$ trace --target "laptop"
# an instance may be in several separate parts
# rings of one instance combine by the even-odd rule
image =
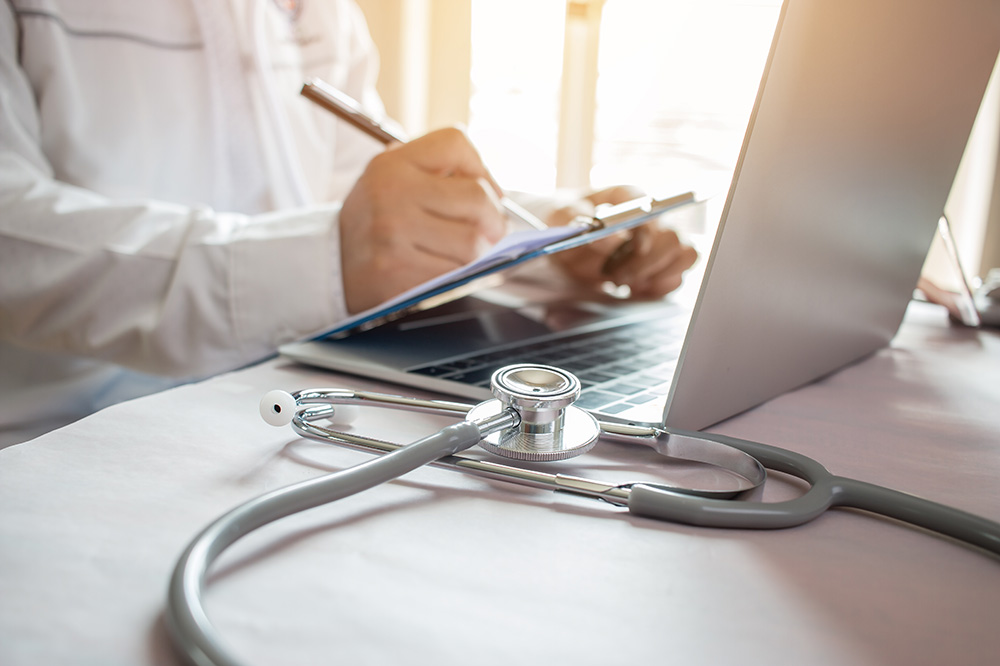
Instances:
[[[1000,2],[980,0],[787,0],[782,9],[735,172],[693,306],[687,307],[673,298],[646,305],[572,301],[510,303],[501,297],[468,297],[353,335],[282,346],[282,355],[303,363],[472,399],[489,398],[488,378],[497,367],[516,362],[542,362],[578,373],[585,388],[581,403],[604,419],[700,430],[831,373],[884,347],[896,332],[910,300],[1000,50]]]

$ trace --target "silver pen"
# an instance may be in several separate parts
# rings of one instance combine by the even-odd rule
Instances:
[[[344,120],[363,132],[385,144],[393,142],[406,143],[407,139],[400,132],[383,125],[366,113],[360,103],[322,80],[315,78],[303,85],[301,94],[305,97]],[[501,204],[508,215],[542,231],[548,226],[534,215],[506,196],[501,196]]]

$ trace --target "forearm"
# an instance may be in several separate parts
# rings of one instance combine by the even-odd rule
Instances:
[[[197,376],[232,368],[272,353],[278,344],[324,329],[345,315],[340,277],[336,205],[253,217],[152,201],[116,202],[47,178],[8,153],[0,155],[0,328],[1,338],[21,346],[108,360],[142,371],[179,376]]]

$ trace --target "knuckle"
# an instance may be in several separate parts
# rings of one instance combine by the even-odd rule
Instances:
[[[468,138],[464,131],[457,127],[453,126],[449,126],[438,130],[441,137],[444,141],[455,144],[464,143],[468,143]]]

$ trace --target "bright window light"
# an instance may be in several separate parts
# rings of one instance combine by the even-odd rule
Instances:
[[[506,188],[523,191],[546,192],[554,188],[565,9],[564,0],[472,0],[471,71],[472,88],[468,132],[496,178]]]
[[[736,160],[780,8],[780,0],[606,0],[600,26],[596,99],[578,102],[596,106],[591,187],[630,182],[654,193],[694,189],[711,195],[726,189]],[[551,190],[556,182],[559,112],[566,10],[566,0],[472,0],[472,94],[469,133],[500,182],[508,188],[540,192]]]
[[[635,0],[607,0],[602,18],[594,154],[590,185],[599,186],[632,182],[651,192],[693,190],[714,194],[728,187],[754,101],[780,8],[778,0],[745,1],[715,0],[639,2]]]

